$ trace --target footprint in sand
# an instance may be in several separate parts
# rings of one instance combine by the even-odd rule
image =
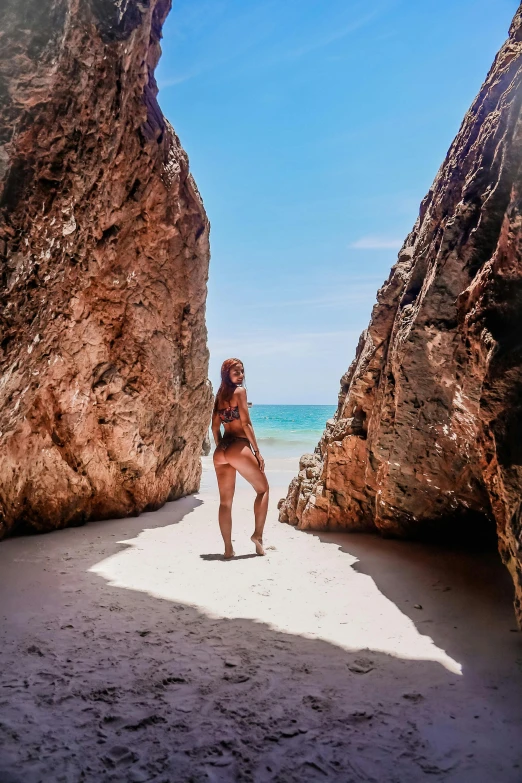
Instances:
[[[367,658],[359,658],[352,661],[354,662],[348,665],[349,670],[355,673],[361,674],[365,674],[371,672],[375,667],[373,661]]]
[[[136,753],[125,746],[115,745],[102,758],[102,760],[106,766],[113,768],[117,766],[126,766],[135,762],[138,761],[139,757]]]

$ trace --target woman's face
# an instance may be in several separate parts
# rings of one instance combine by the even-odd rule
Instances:
[[[242,365],[236,365],[230,369],[229,375],[231,382],[237,385],[242,385],[244,378],[244,369]]]

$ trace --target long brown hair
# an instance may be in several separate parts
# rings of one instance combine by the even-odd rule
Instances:
[[[222,363],[221,370],[221,384],[216,394],[214,406],[214,411],[216,411],[221,400],[224,404],[229,403],[233,393],[237,386],[230,380],[230,372],[233,367],[240,365],[243,367],[243,373],[244,371],[244,366],[242,361],[236,358],[229,358]],[[242,386],[245,387],[244,378]]]

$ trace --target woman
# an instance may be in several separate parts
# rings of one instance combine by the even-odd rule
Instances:
[[[233,358],[224,361],[221,370],[221,384],[216,395],[212,419],[212,431],[216,446],[213,457],[220,494],[219,523],[225,546],[224,559],[231,559],[234,555],[231,538],[232,528],[232,502],[235,489],[236,471],[251,484],[257,493],[254,505],[255,527],[251,539],[258,555],[264,555],[263,532],[268,507],[269,489],[265,473],[264,461],[260,454],[249,414],[246,391],[242,385],[244,381],[244,367],[240,360]],[[221,423],[224,427],[224,435],[221,435]]]

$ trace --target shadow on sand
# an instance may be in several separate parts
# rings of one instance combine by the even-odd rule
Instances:
[[[234,562],[259,557],[254,553],[252,554],[236,555],[232,558],[225,558],[223,554],[201,554],[200,557],[203,560],[209,562],[215,561]]]
[[[498,552],[491,549],[468,552],[464,548],[382,538],[377,535],[321,532],[309,533],[324,543],[336,545],[341,551],[358,559],[352,567],[357,572],[371,577],[381,592],[412,620],[420,631],[427,634],[452,657],[463,663],[463,671],[467,676],[480,675],[491,663],[492,645],[497,659],[497,672],[502,668],[502,661],[512,659],[514,649],[522,656],[522,635],[517,630],[513,607],[513,584],[508,572],[501,562]]]
[[[429,633],[463,662],[464,676],[457,676],[433,661],[404,660],[369,650],[349,651],[328,642],[273,630],[269,625],[248,619],[212,617],[195,606],[112,585],[88,569],[121,553],[142,531],[169,527],[189,518],[201,501],[185,497],[157,512],[3,543],[0,548],[0,587],[2,596],[1,661],[3,693],[0,704],[0,780],[4,783],[102,781],[152,781],[159,782],[240,781],[373,781],[377,783],[414,783],[426,779],[448,783],[520,782],[520,678],[516,679],[517,634],[509,634],[512,619],[509,591],[499,562],[452,556],[418,545],[354,536],[320,535],[325,545],[335,544],[359,559],[357,566],[417,624],[429,623]],[[209,562],[220,556],[202,554],[200,558]]]

